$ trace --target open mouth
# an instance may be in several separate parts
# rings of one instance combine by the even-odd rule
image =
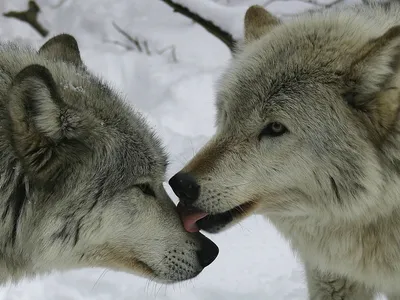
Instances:
[[[204,230],[211,233],[215,233],[221,230],[233,221],[237,219],[242,218],[247,215],[254,209],[255,203],[253,202],[247,202],[241,205],[237,206],[232,209],[222,213],[214,214],[205,212],[191,206],[186,206],[180,201],[177,206],[178,211],[184,226],[185,230],[189,232],[197,232],[200,230]]]

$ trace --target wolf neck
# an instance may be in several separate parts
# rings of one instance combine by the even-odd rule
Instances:
[[[330,215],[279,216],[275,215],[268,215],[268,218],[276,227],[290,242],[292,246],[304,261],[310,263],[323,270],[345,274],[350,274],[363,280],[364,273],[376,273],[376,269],[384,277],[393,274],[394,270],[400,268],[400,155],[400,134],[394,133],[388,144],[381,148],[380,165],[380,178],[376,178],[378,192],[374,195],[367,194],[359,196],[358,203],[370,203],[364,207],[363,213],[343,218],[349,212],[332,211]],[[343,198],[343,201],[351,201],[355,199]]]
[[[343,224],[339,226],[336,224],[319,223],[307,218],[278,218],[272,217],[271,220],[276,226],[279,231],[287,238],[293,248],[299,255],[302,260],[313,267],[330,272],[349,275],[361,281],[368,281],[364,274],[373,274],[388,278],[392,277],[393,272],[400,267],[400,236],[398,233],[400,230],[400,210],[396,209],[391,216],[380,218],[369,224]]]

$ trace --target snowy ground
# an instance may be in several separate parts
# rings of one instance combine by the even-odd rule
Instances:
[[[213,86],[216,79],[230,58],[230,53],[224,45],[191,21],[177,14],[159,0],[67,0],[58,8],[51,8],[61,0],[38,0],[43,12],[39,18],[52,33],[69,32],[77,38],[81,48],[83,59],[90,69],[105,77],[124,93],[132,104],[146,114],[161,136],[171,155],[170,175],[179,170],[183,165],[204,143],[214,130]],[[220,247],[220,257],[197,278],[189,282],[166,287],[131,275],[95,269],[54,274],[33,280],[26,280],[17,285],[9,285],[0,289],[0,300],[51,300],[91,299],[102,300],[116,299],[165,300],[202,300],[206,299],[221,300],[249,300],[282,299],[295,300],[306,299],[306,293],[303,270],[296,260],[286,242],[282,240],[273,227],[259,217],[253,217],[227,232],[211,237]],[[232,30],[235,36],[241,35],[242,19],[246,6],[267,1],[217,0],[210,11],[206,5],[210,0],[180,0],[198,8],[203,15],[208,13],[223,26]],[[127,42],[112,26],[113,21],[133,36],[146,39],[152,52],[174,45],[178,62],[174,63],[169,51],[161,55],[149,56],[125,49],[111,41]],[[39,45],[44,42],[29,26],[18,21],[0,17],[0,34],[3,39],[22,39]],[[309,9],[310,5],[295,1],[273,2],[268,8],[276,14],[287,14]],[[27,0],[1,0],[0,11],[25,9]],[[230,7],[221,7],[228,3]]]

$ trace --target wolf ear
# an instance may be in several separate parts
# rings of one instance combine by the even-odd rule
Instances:
[[[8,111],[10,119],[10,134],[14,149],[21,160],[28,173],[36,180],[48,182],[57,177],[65,165],[71,162],[71,157],[77,157],[73,152],[82,151],[77,141],[84,131],[84,119],[75,111],[67,107],[62,100],[50,71],[45,67],[38,65],[30,65],[18,73],[14,79],[8,93]]]
[[[398,73],[400,65],[400,26],[395,26],[386,31],[383,35],[366,43],[353,62],[350,66],[350,71],[344,83],[349,86],[344,94],[344,98],[350,106],[368,115],[368,121],[372,127],[376,128],[377,134],[380,137],[392,127],[398,116],[400,106],[399,99],[400,78]]]
[[[366,95],[370,95],[382,90],[382,89],[395,74],[399,68],[400,58],[400,26],[395,26],[386,31],[383,35],[366,43],[352,63],[350,67],[350,78],[355,84],[355,92]]]
[[[248,44],[260,38],[267,33],[274,27],[280,24],[279,20],[262,7],[258,5],[254,5],[249,7],[245,15],[244,21],[245,43]]]
[[[49,59],[61,61],[74,64],[76,66],[82,66],[84,65],[81,58],[79,49],[78,44],[75,38],[68,34],[61,34],[56,36],[55,36],[47,41],[38,51],[39,55],[43,55]]]

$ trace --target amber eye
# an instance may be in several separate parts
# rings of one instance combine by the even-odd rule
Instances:
[[[149,196],[155,197],[156,195],[154,191],[149,184],[140,184],[136,186],[145,194]]]
[[[278,122],[271,122],[273,123],[269,123],[261,132],[259,136],[259,140],[260,139],[265,136],[274,137],[276,137],[282,135],[288,131],[286,127],[282,124]]]

